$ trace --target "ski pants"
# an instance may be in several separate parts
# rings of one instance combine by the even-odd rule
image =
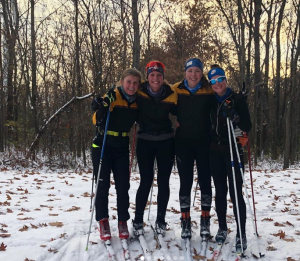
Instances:
[[[215,199],[216,210],[218,218],[220,228],[225,229],[227,228],[226,220],[227,204],[227,191],[228,193],[227,179],[228,177],[229,188],[229,192],[233,207],[234,214],[236,221],[238,232],[238,221],[234,188],[232,169],[229,149],[229,145],[219,145],[213,144],[213,149],[210,150],[210,163],[211,171],[215,187],[216,196]],[[246,215],[246,207],[245,202],[243,196],[242,188],[243,182],[236,154],[235,149],[233,150],[234,158],[234,165],[237,193],[239,213],[240,214],[241,228],[242,235],[246,234],[245,233]],[[243,154],[240,150],[240,155],[242,166],[244,166],[243,161]],[[219,151],[215,149],[217,145],[224,147]],[[239,232],[236,233],[239,235]]]
[[[206,141],[201,147],[193,148],[176,147],[176,158],[177,166],[180,178],[180,187],[179,196],[181,212],[189,212],[191,203],[191,192],[193,184],[194,176],[194,162],[196,161],[197,170],[198,174],[198,180],[201,192],[201,209],[204,211],[210,211],[212,202],[211,176],[209,162],[209,141]]]
[[[103,157],[98,186],[95,206],[96,210],[96,220],[98,221],[104,218],[108,218],[109,216],[108,206],[109,202],[109,190],[111,182],[110,177],[111,172],[113,172],[114,182],[115,182],[118,219],[120,221],[127,221],[130,217],[128,210],[129,208],[129,196],[128,191],[130,187],[129,174],[129,151],[128,147],[116,148],[106,145],[104,150]],[[98,171],[99,167],[101,152],[101,146],[96,148],[92,148],[92,152],[93,172],[95,180],[97,180]]]
[[[138,138],[137,143],[136,153],[140,172],[140,185],[137,192],[136,197],[136,203],[135,222],[143,222],[143,218],[144,212],[148,199],[149,193],[153,183],[154,177],[154,163],[156,158],[157,166],[157,183],[158,187],[157,204],[157,220],[164,222],[168,202],[169,200],[170,192],[169,181],[171,173],[174,160],[174,137],[166,140],[156,141],[145,140]]]

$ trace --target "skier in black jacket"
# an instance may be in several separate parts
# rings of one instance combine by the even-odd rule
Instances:
[[[101,240],[110,240],[111,236],[109,224],[108,199],[110,184],[110,174],[113,172],[117,194],[117,203],[118,221],[119,237],[123,239],[128,238],[129,234],[127,225],[127,221],[130,217],[128,212],[129,206],[129,198],[128,191],[130,186],[129,179],[129,138],[128,134],[132,126],[137,119],[138,113],[136,99],[136,93],[141,81],[141,75],[138,70],[132,68],[124,70],[120,81],[121,85],[116,88],[111,89],[102,97],[98,97],[92,101],[92,108],[94,112],[93,118],[93,122],[96,127],[96,134],[93,141],[92,148],[93,176],[97,181],[97,178],[107,116],[108,108],[110,108],[110,115],[108,125],[106,141],[104,145],[104,150],[98,186],[95,206],[96,208],[96,220],[100,226],[100,236]]]
[[[198,175],[198,180],[201,191],[201,226],[200,233],[201,237],[206,238],[210,237],[210,213],[212,200],[211,175],[209,165],[210,126],[210,109],[214,98],[214,94],[207,79],[203,74],[203,65],[200,59],[196,58],[191,58],[185,62],[185,79],[181,82],[177,83],[172,87],[178,96],[177,107],[177,118],[178,126],[176,130],[175,141],[175,147],[176,159],[180,180],[180,188],[179,195],[181,214],[182,238],[191,238],[191,221],[190,214],[191,192],[194,176],[194,162],[196,162]]]
[[[211,116],[212,128],[211,135],[212,141],[210,147],[210,164],[211,172],[215,186],[216,195],[215,200],[216,208],[219,224],[219,229],[216,236],[216,242],[224,242],[227,236],[227,226],[226,219],[228,186],[227,185],[227,177],[229,184],[229,191],[233,206],[234,213],[236,220],[237,227],[238,228],[238,219],[237,214],[233,180],[232,167],[230,155],[229,140],[227,124],[228,116],[232,122],[235,129],[235,139],[239,140],[238,136],[242,136],[242,132],[249,132],[252,126],[249,112],[245,97],[232,91],[227,85],[227,81],[224,70],[217,65],[213,65],[208,74],[208,78],[215,93],[215,99],[211,111]],[[245,230],[246,220],[246,207],[242,192],[242,188],[243,182],[234,145],[233,143],[234,165],[240,219],[241,231],[242,235],[239,234],[239,228],[237,230],[236,241],[236,248],[241,249],[241,237],[244,250],[247,248],[247,242]],[[238,142],[239,153],[243,168],[243,150],[242,145]]]
[[[164,80],[165,65],[158,61],[153,61],[148,63],[146,67],[147,81],[141,84],[141,88],[138,92],[138,97],[137,99],[139,115],[139,130],[137,136],[137,145],[136,152],[140,173],[140,184],[136,196],[136,205],[135,218],[133,221],[133,231],[136,236],[140,235],[144,233],[143,226],[143,217],[149,194],[153,182],[154,174],[154,163],[156,159],[158,169],[157,176],[158,191],[157,200],[157,216],[155,224],[156,231],[164,236],[166,228],[165,216],[170,193],[169,180],[174,160],[174,132],[171,121],[169,117],[169,112],[176,114],[177,95]]]

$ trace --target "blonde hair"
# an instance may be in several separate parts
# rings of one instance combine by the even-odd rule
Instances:
[[[141,72],[134,68],[129,68],[125,70],[124,70],[121,76],[120,82],[121,81],[122,81],[128,76],[134,76],[139,78],[139,83],[141,83]]]

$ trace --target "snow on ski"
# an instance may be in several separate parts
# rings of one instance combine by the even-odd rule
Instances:
[[[110,261],[117,261],[117,259],[110,240],[101,240],[106,248],[109,260]]]
[[[121,239],[121,242],[123,250],[123,254],[125,261],[130,261],[131,259],[130,260],[130,255],[128,243],[127,239]]]
[[[165,259],[170,260],[172,260],[170,252],[168,251],[168,247],[162,235],[157,233],[157,232],[151,223],[150,222],[150,226],[154,233],[154,237],[157,243],[158,248],[162,251],[163,254]]]
[[[144,253],[145,260],[152,260],[152,252],[149,247],[145,239],[144,235],[139,235],[138,238],[139,243]]]
[[[182,239],[182,247],[184,251],[185,255],[185,259],[183,260],[189,261],[193,261],[193,256],[191,247],[191,243],[190,239],[186,238],[187,239]]]
[[[201,249],[200,254],[201,258],[206,259],[206,255],[208,244],[208,238],[202,238],[201,241]]]
[[[225,243],[218,243],[216,249],[215,249],[211,259],[209,260],[215,261],[217,260],[221,253],[221,250],[224,244]]]
[[[236,254],[235,261],[239,261],[242,260],[243,256],[244,257],[242,252],[236,252]]]

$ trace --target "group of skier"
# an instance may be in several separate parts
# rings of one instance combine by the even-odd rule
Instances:
[[[238,151],[242,159],[243,145],[238,137],[242,136],[242,132],[249,132],[251,128],[251,121],[245,97],[232,91],[228,86],[225,71],[217,65],[212,66],[206,77],[203,72],[203,64],[199,58],[189,58],[185,64],[185,79],[171,86],[165,79],[165,65],[158,61],[151,61],[146,66],[146,80],[141,83],[141,73],[133,68],[126,69],[123,73],[117,87],[111,89],[102,97],[97,97],[92,101],[93,121],[96,127],[96,133],[92,146],[93,176],[97,180],[98,172],[100,176],[98,182],[95,205],[96,213],[96,219],[100,227],[100,238],[108,241],[111,237],[109,224],[108,201],[110,182],[110,173],[113,173],[117,195],[117,206],[119,237],[125,239],[129,237],[127,222],[130,218],[129,211],[129,197],[128,192],[130,187],[129,172],[129,132],[133,124],[137,122],[139,126],[137,137],[136,155],[140,174],[140,184],[136,194],[135,207],[135,216],[132,222],[134,236],[144,235],[143,218],[151,187],[153,183],[155,162],[157,166],[157,183],[158,187],[157,204],[157,213],[155,225],[156,233],[164,236],[167,224],[165,220],[167,206],[170,194],[169,181],[175,158],[180,178],[179,198],[181,213],[181,238],[186,239],[191,239],[191,218],[190,214],[191,194],[194,176],[194,164],[196,163],[201,196],[200,236],[206,239],[210,237],[210,212],[212,204],[212,195],[211,178],[212,176],[216,191],[215,204],[219,225],[219,229],[216,236],[216,241],[224,243],[227,235],[227,225],[226,221],[228,182],[230,195],[237,224],[241,229],[237,230],[236,241],[236,248],[247,249],[247,244],[245,228],[246,220],[246,207],[242,192],[243,181],[236,153],[233,153],[233,164],[230,155],[230,145],[229,138],[237,139],[238,143]],[[228,117],[235,127],[235,135],[228,134]],[[169,114],[176,115],[177,119],[175,134]],[[234,190],[233,167],[234,165],[237,201]],[[103,155],[100,169],[101,150]],[[239,219],[237,215],[237,206],[239,210]]]

